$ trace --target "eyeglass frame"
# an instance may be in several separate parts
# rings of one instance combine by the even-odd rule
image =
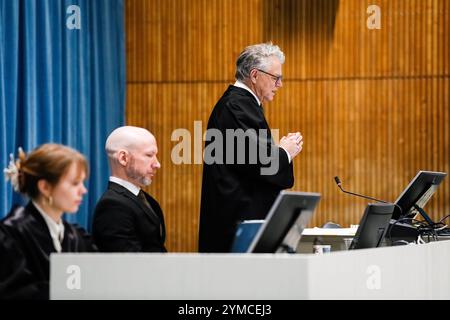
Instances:
[[[283,76],[282,75],[278,76],[277,76],[265,71],[258,68],[254,68],[257,70],[272,77],[273,80],[275,80],[275,85],[279,84],[283,80]]]

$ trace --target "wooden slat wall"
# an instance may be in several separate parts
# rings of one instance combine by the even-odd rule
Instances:
[[[202,165],[173,165],[170,153],[177,142],[171,141],[171,133],[178,128],[185,128],[191,131],[194,149],[194,121],[202,121],[203,132],[211,109],[228,85],[234,81],[234,63],[239,52],[247,45],[271,40],[280,46],[286,55],[284,87],[278,92],[274,102],[265,106],[267,117],[272,128],[279,128],[280,134],[300,130],[304,137],[304,150],[295,160],[295,190],[321,192],[322,199],[310,226],[318,226],[330,220],[345,226],[358,223],[367,201],[340,193],[333,181],[334,175],[339,175],[346,188],[386,200],[395,200],[417,171],[422,169],[449,172],[450,161],[449,152],[449,65],[450,3],[445,0],[252,0],[248,1],[214,0],[126,0],[127,75],[127,123],[145,127],[154,133],[158,141],[162,168],[148,191],[160,201],[167,219],[169,251],[196,251]],[[448,177],[426,208],[435,220],[450,212],[450,177]],[[370,30],[366,27],[367,7],[376,3],[381,9],[381,30]]]

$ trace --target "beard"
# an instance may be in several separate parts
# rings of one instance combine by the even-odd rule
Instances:
[[[139,171],[136,167],[134,158],[131,158],[130,165],[127,169],[126,172],[128,178],[134,181],[138,182],[139,185],[145,187],[150,185],[152,181],[150,178],[145,177],[145,175],[140,172]]]

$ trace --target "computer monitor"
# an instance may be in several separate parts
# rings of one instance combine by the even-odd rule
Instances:
[[[316,206],[320,199],[320,194],[316,193],[297,192],[287,191],[281,191],[271,208],[264,222],[247,250],[248,253],[266,253],[289,252],[295,252],[296,248],[301,236],[301,234],[308,223]]]
[[[354,238],[348,250],[379,247],[388,229],[389,225],[395,206],[394,204],[380,203],[370,203],[366,208],[357,230]]]
[[[412,218],[419,212],[430,225],[434,223],[422,209],[435,192],[439,184],[440,184],[447,174],[443,172],[419,171],[395,202],[396,206],[392,219],[397,220],[401,218]]]

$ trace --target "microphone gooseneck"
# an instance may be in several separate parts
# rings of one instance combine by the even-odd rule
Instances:
[[[390,204],[390,202],[385,201],[371,197],[364,195],[351,192],[347,191],[342,188],[342,184],[338,176],[335,176],[334,178],[337,185],[341,190],[342,192],[360,197],[367,199],[376,201],[378,202]]]
[[[400,215],[402,215],[402,209],[399,205],[395,203],[389,202],[375,198],[364,195],[351,192],[347,191],[342,188],[342,184],[341,181],[338,176],[335,176],[334,179],[337,185],[340,189],[343,192],[352,195],[360,197],[371,200],[382,203],[391,204],[395,205],[399,210],[400,211]]]

